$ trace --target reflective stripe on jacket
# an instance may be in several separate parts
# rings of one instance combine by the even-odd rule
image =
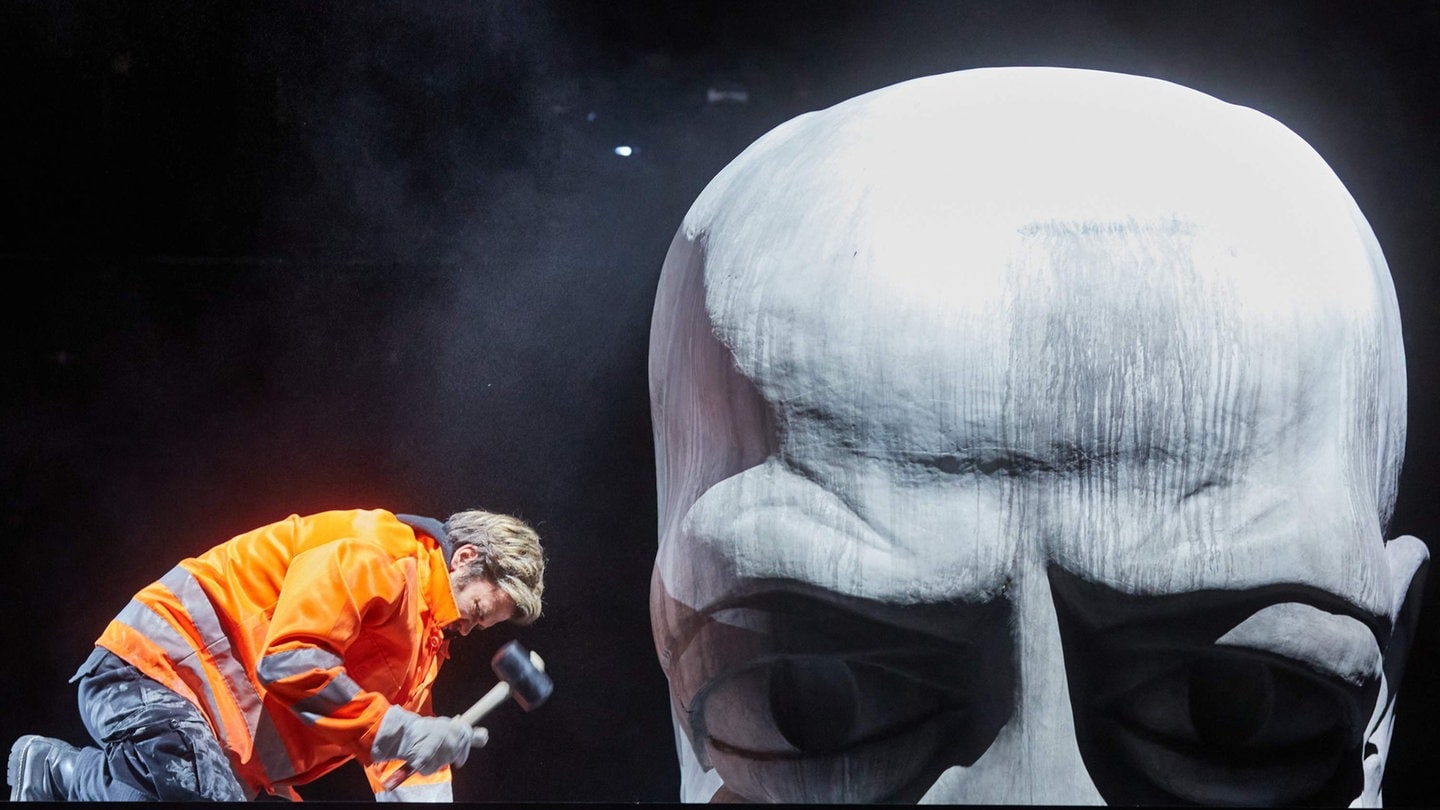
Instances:
[[[361,762],[377,795],[384,777],[401,763],[371,762],[371,747],[382,718],[392,704],[429,716],[432,683],[449,650],[441,629],[460,617],[449,582],[446,547],[437,521],[406,518],[379,509],[330,511],[304,517],[297,515],[240,535],[196,557],[186,559],[135,596],[96,641],[196,705],[209,720],[242,781],[259,790],[295,796],[288,786],[312,781],[352,758]],[[449,798],[449,768],[428,776],[413,775],[395,794],[418,798]]]

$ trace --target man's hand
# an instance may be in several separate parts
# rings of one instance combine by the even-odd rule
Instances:
[[[428,775],[447,765],[458,767],[465,763],[472,747],[483,746],[488,740],[488,733],[483,727],[471,727],[454,718],[422,716],[393,705],[385,715],[372,747],[372,755],[375,760],[396,759],[404,760],[411,770]]]
[[[418,717],[406,732],[406,741],[402,743],[401,756],[410,766],[420,773],[428,775],[447,765],[458,767],[464,764],[475,741],[474,729],[451,718],[433,717]]]

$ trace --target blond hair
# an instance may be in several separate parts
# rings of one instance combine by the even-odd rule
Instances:
[[[444,530],[456,547],[472,545],[479,555],[469,567],[471,572],[487,577],[512,598],[516,607],[512,622],[519,625],[530,625],[541,615],[545,559],[538,535],[526,522],[513,516],[473,509],[456,512],[445,521]]]

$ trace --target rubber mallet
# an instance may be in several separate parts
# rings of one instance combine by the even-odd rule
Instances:
[[[545,673],[543,660],[533,651],[527,652],[518,642],[512,640],[503,646],[491,659],[492,669],[500,680],[480,699],[455,720],[461,724],[473,727],[484,717],[511,697],[527,713],[543,704],[553,692],[553,680]],[[414,770],[407,763],[384,781],[385,790],[393,790],[413,774]],[[488,742],[488,734],[476,737],[475,746],[480,747]]]

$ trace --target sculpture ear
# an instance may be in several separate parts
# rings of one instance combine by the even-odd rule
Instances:
[[[718,773],[712,768],[700,762],[691,743],[687,724],[681,724],[680,713],[672,699],[671,704],[672,719],[676,735],[678,757],[681,773],[681,803],[722,803],[733,800],[725,798],[728,794]]]
[[[1393,727],[1397,693],[1418,620],[1429,556],[1427,547],[1416,537],[1405,535],[1386,542],[1385,554],[1394,596],[1391,611],[1393,630],[1383,655],[1383,683],[1366,736],[1363,758],[1364,789],[1352,806],[1379,807],[1383,805],[1381,790]]]
[[[1417,624],[1421,607],[1424,581],[1428,567],[1429,553],[1424,543],[1414,536],[1404,535],[1388,541],[1385,546],[1385,555],[1389,570],[1395,600],[1392,607],[1393,628],[1390,640],[1384,652],[1384,667],[1386,680],[1392,693],[1398,688]]]

